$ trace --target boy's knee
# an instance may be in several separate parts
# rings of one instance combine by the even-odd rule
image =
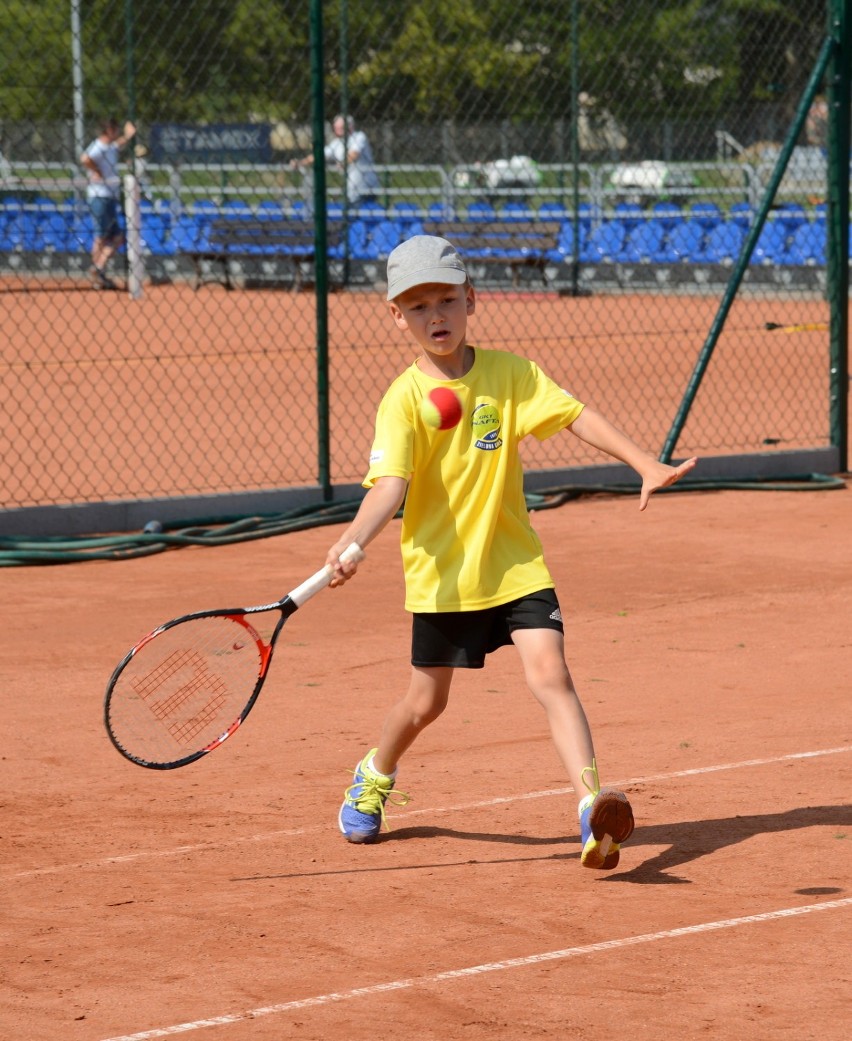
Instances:
[[[412,724],[420,730],[438,719],[447,706],[448,698],[439,696],[416,696],[407,699],[407,706]]]

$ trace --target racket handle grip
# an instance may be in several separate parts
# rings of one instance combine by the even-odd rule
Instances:
[[[327,565],[289,593],[289,599],[299,607],[330,583],[334,573],[332,568]],[[365,553],[357,543],[353,542],[340,554],[340,562],[359,562],[364,559]]]
[[[345,563],[351,561],[357,563],[365,559],[365,552],[357,542],[352,542],[340,555],[341,562]]]

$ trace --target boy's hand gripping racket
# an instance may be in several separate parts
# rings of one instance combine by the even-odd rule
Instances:
[[[133,647],[115,668],[105,695],[104,720],[110,739],[120,753],[139,766],[163,770],[186,766],[217,748],[238,729],[254,705],[266,677],[277,638],[286,620],[303,604],[330,583],[334,573],[327,565],[277,602],[253,607],[205,611],[181,616],[158,627]],[[273,612],[272,632],[267,642],[261,637],[249,617]],[[365,554],[355,542],[341,554],[340,561],[361,561]]]

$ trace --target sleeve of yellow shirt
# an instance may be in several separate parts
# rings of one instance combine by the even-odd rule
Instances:
[[[576,420],[583,409],[584,405],[542,372],[535,363],[530,362],[522,389],[517,395],[516,400],[518,435],[519,439],[529,435],[535,436],[538,440],[544,440],[564,429]]]
[[[370,488],[380,476],[394,476],[409,480],[414,466],[414,402],[405,390],[409,382],[404,373],[393,382],[383,398],[377,412],[374,438],[371,450],[368,473],[362,483],[364,488]]]

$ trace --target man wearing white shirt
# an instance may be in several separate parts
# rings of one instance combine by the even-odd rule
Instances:
[[[94,221],[95,231],[91,254],[93,264],[91,274],[96,288],[115,289],[117,285],[106,275],[106,265],[124,240],[118,221],[121,182],[119,172],[119,151],[135,134],[135,126],[127,121],[122,130],[114,119],[108,119],[102,125],[100,134],[92,142],[80,158],[81,165],[85,168],[88,177],[87,198]]]
[[[347,179],[346,190],[347,201],[351,207],[356,208],[375,201],[380,185],[375,169],[371,148],[366,134],[360,130],[356,130],[353,118],[349,116],[337,115],[333,122],[334,139],[325,146],[324,153],[327,162],[333,162],[341,168],[345,166]],[[291,165],[310,166],[313,161],[312,155],[296,161]]]

